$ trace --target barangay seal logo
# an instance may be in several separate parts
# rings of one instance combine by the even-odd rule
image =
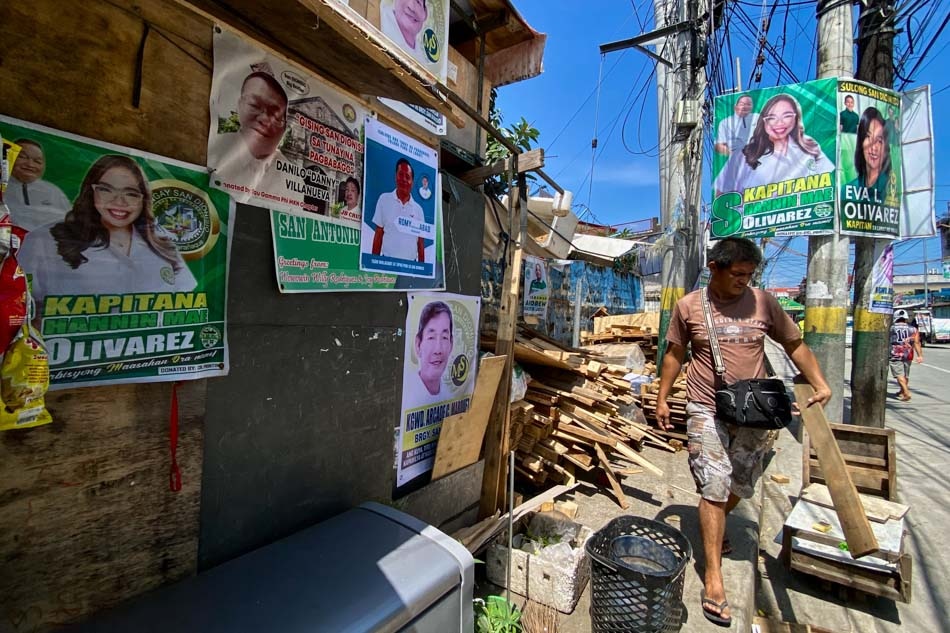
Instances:
[[[192,261],[201,259],[212,250],[220,233],[220,221],[217,211],[206,192],[188,183],[173,179],[164,179],[150,182],[153,214],[160,230],[170,237],[185,260]]]
[[[199,339],[202,346],[206,349],[214,347],[221,339],[221,334],[217,327],[209,326],[204,326],[199,332]]]
[[[832,206],[827,204],[820,204],[815,206],[813,210],[815,215],[818,217],[824,218],[829,216],[832,214],[833,210]]]

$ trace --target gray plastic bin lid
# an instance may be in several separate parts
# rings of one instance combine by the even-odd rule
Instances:
[[[73,632],[256,633],[275,631],[286,633],[397,631],[445,595],[461,587],[463,571],[459,559],[438,542],[418,533],[428,526],[404,514],[375,504],[367,504],[173,585],[161,588],[92,620],[66,629]]]

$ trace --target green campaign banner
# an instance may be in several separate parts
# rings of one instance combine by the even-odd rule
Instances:
[[[833,234],[835,227],[836,168],[838,126],[837,105],[837,79],[831,78],[793,85],[759,89],[716,97],[714,119],[715,136],[712,166],[713,200],[711,215],[711,238],[789,235]]]
[[[51,384],[54,388],[125,383],[185,380],[224,375],[229,371],[226,332],[227,282],[232,203],[228,195],[209,186],[208,169],[128,148],[108,144],[10,118],[0,116],[0,135],[25,148],[12,166],[8,193],[4,198],[14,224],[27,231],[16,258],[28,276],[35,305],[34,322],[44,338],[49,355]]]
[[[854,80],[838,80],[840,135],[838,169],[840,186],[839,203],[839,225],[841,234],[868,237],[897,238],[900,234],[900,215],[903,192],[900,120],[901,112],[901,96],[896,92]]]
[[[282,293],[361,290],[394,290],[398,276],[392,274],[361,271],[359,267],[361,231],[357,228],[312,214],[299,214],[272,210],[271,215],[276,271],[279,288]]]

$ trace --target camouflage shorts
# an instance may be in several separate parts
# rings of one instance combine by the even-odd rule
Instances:
[[[751,498],[756,483],[762,472],[762,461],[766,451],[769,431],[765,429],[754,429],[728,425],[714,418],[713,412],[704,405],[689,402],[686,409],[688,417],[687,425],[689,465],[698,490],[705,500],[720,502],[727,502],[730,492],[741,498]]]

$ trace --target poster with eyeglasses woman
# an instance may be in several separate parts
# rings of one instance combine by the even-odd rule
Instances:
[[[229,196],[210,187],[206,168],[104,143],[10,118],[0,117],[0,135],[42,150],[42,181],[61,198],[62,207],[55,215],[44,210],[45,223],[31,216],[31,186],[19,210],[23,223],[11,214],[12,221],[27,231],[16,258],[29,279],[34,305],[34,323],[44,338],[49,353],[51,386],[57,387],[195,379],[228,373],[225,315],[231,207]],[[37,162],[27,157],[29,169]]]
[[[837,107],[837,79],[826,79],[805,83],[736,93],[719,97],[715,101],[714,128],[724,134],[731,130],[730,141],[719,143],[713,157],[713,204],[711,214],[711,231],[713,239],[730,236],[812,235],[834,232],[835,218],[837,135],[839,125]]]

